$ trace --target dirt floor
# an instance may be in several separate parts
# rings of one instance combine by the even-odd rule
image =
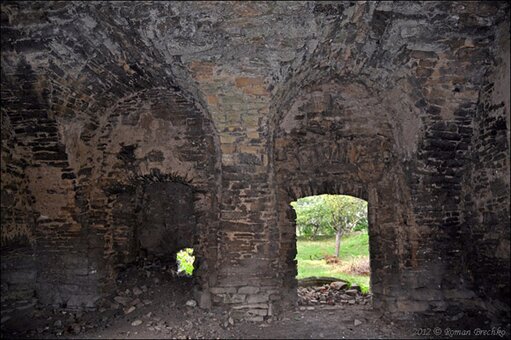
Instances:
[[[26,301],[12,306],[2,305],[2,317],[1,338],[74,338],[78,339],[133,338],[157,339],[162,338],[285,338],[289,339],[328,338],[453,338],[444,328],[440,337],[433,334],[434,328],[428,329],[412,321],[390,322],[385,316],[371,309],[370,304],[302,306],[285,312],[277,317],[262,323],[239,322],[232,319],[227,311],[220,309],[205,311],[194,305],[192,301],[192,280],[185,277],[179,277],[172,268],[157,261],[144,261],[123,271],[119,277],[116,295],[102,301],[98,311],[90,312],[73,312],[40,308],[32,301]],[[504,338],[509,338],[509,324],[506,331]],[[488,330],[493,328],[488,324]]]

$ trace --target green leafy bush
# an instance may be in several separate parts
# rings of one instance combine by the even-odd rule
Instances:
[[[193,248],[185,248],[177,253],[176,257],[178,266],[178,273],[183,272],[190,277],[193,273],[194,268],[193,264],[195,260],[195,256],[193,256]]]

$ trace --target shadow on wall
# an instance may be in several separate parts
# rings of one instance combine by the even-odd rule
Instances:
[[[163,182],[149,184],[145,186],[139,216],[139,222],[137,226],[135,237],[138,244],[140,255],[145,255],[152,254],[158,256],[174,256],[180,249],[194,247],[196,232],[196,222],[194,213],[193,196],[193,192],[192,188],[181,183]]]

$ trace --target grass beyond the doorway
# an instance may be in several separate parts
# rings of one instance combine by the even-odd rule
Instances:
[[[355,275],[344,272],[346,268],[359,262],[369,261],[369,256],[368,235],[366,231],[361,233],[353,233],[342,238],[341,242],[340,259],[340,263],[327,263],[324,256],[333,256],[335,252],[335,237],[319,237],[313,240],[299,237],[297,241],[298,279],[314,276],[323,276],[340,278],[353,284],[358,284],[364,293],[369,291],[369,275]]]

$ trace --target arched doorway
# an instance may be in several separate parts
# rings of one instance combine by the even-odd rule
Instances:
[[[385,115],[376,116],[361,103],[378,105],[370,95],[353,83],[334,83],[307,88],[299,98],[283,111],[275,131],[275,160],[278,206],[278,223],[280,235],[279,253],[283,285],[283,306],[294,306],[298,300],[297,289],[296,239],[295,212],[289,203],[303,197],[326,194],[343,194],[360,198],[368,201],[368,214],[372,304],[374,308],[398,314],[402,310],[422,310],[428,308],[426,302],[414,303],[409,291],[405,297],[400,291],[403,286],[414,287],[413,276],[406,271],[413,271],[417,265],[415,249],[417,242],[413,227],[414,219],[410,204],[410,196],[402,166],[394,151],[395,137]]]
[[[367,201],[346,195],[315,195],[301,198],[290,203],[296,213],[296,254],[299,304],[306,305],[352,303],[361,303],[365,304],[369,301],[370,279],[369,243]]]

